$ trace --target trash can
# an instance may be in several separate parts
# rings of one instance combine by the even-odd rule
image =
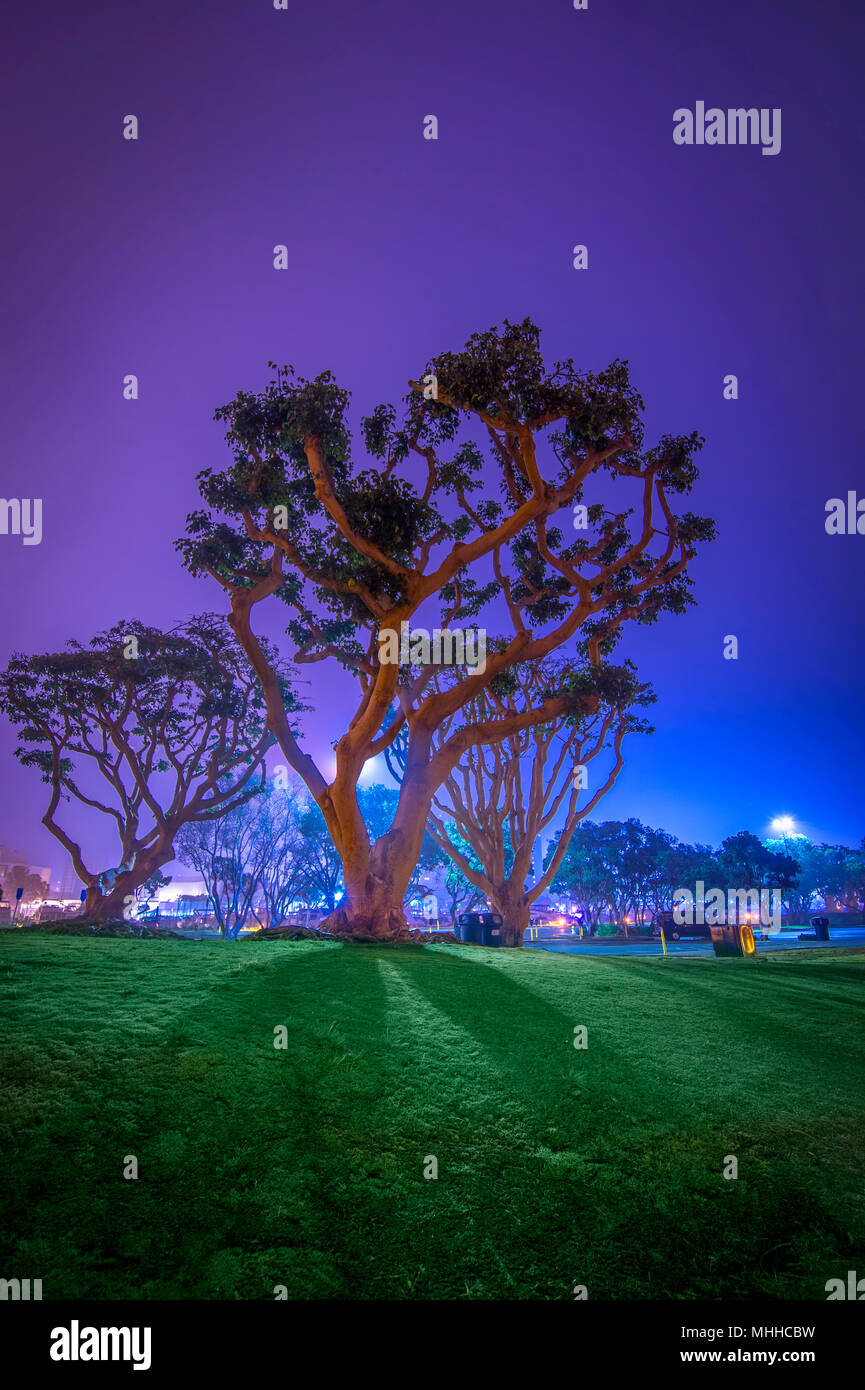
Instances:
[[[473,920],[474,914],[461,914],[458,919],[459,933],[458,932],[460,942],[464,944],[478,943],[478,928]]]
[[[829,918],[825,916],[812,917],[812,924],[815,930],[815,935],[818,940],[825,941],[830,941],[829,924]]]
[[[501,929],[503,921],[500,915],[493,913],[469,913],[460,915],[458,919],[460,942],[468,944],[475,944],[487,946],[501,946]]]
[[[481,930],[482,934],[482,944],[486,946],[501,946],[501,928],[504,920],[496,914],[485,914],[485,920],[482,924]]]
[[[734,923],[713,924],[710,928],[714,952],[716,956],[750,956],[755,954],[755,946],[752,928],[748,923]]]

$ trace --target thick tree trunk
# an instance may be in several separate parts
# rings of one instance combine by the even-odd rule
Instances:
[[[137,888],[141,887],[153,873],[173,858],[173,845],[166,848],[155,849],[139,857],[133,868],[119,875],[108,892],[103,892],[98,883],[89,886],[84,904],[79,916],[82,920],[104,922],[124,920],[124,909],[132,905],[126,899],[135,898]]]
[[[522,947],[525,933],[530,923],[530,905],[522,894],[518,897],[504,897],[500,899],[492,898],[495,908],[503,918],[503,924],[501,930],[501,946],[506,947]]]
[[[334,935],[357,941],[388,942],[409,939],[409,930],[402,902],[395,900],[385,892],[374,891],[360,896],[346,894],[341,904],[321,922],[321,928]]]
[[[322,928],[337,936],[359,941],[393,941],[408,938],[408,926],[404,909],[404,896],[408,883],[402,884],[402,875],[375,873],[374,864],[377,856],[373,850],[367,874],[346,876],[346,892],[341,902],[321,923]]]
[[[321,923],[322,928],[337,936],[358,941],[392,941],[408,939],[408,925],[405,915],[404,900],[419,854],[428,807],[419,794],[409,796],[404,793],[396,816],[403,821],[398,827],[396,818],[391,830],[369,845],[357,805],[355,790],[352,786],[344,800],[341,844],[333,837],[342,861],[345,894],[341,902]]]

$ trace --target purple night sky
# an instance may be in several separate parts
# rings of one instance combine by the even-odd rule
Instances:
[[[826,500],[865,490],[858,412],[862,396],[862,0],[738,0],[707,6],[688,0],[591,0],[585,12],[566,0],[448,0],[432,5],[322,3],[275,10],[271,0],[128,6],[48,2],[13,13],[3,56],[5,205],[2,229],[5,444],[0,493],[43,500],[42,545],[0,534],[3,664],[13,650],[48,650],[129,617],[168,626],[193,611],[224,610],[218,586],[186,575],[172,546],[198,499],[195,472],[228,459],[214,407],[269,380],[267,361],[290,362],[307,377],[329,368],[352,393],[352,422],[382,400],[397,400],[433,353],[461,347],[471,332],[530,316],[540,325],[546,361],[569,356],[587,370],[624,356],[647,406],[647,440],[697,429],[707,437],[691,507],[718,520],[719,537],[692,566],[697,608],[627,635],[620,648],[656,686],[655,737],[632,740],[626,768],[598,818],[637,816],[685,839],[715,842],[745,827],[766,835],[770,817],[787,812],[814,838],[858,844],[862,836],[864,537],[825,534]],[[675,146],[673,110],[696,105],[783,109],[782,150],[772,158],[754,146]],[[65,854],[40,823],[46,788],[12,759],[12,731],[1,724],[0,840],[59,870]],[[353,687],[315,666],[309,750],[320,755],[339,733]],[[86,847],[116,863],[112,829],[82,832]],[[256,626],[276,636],[280,614],[263,605]],[[138,374],[140,399],[122,400],[125,374]],[[574,244],[588,245],[589,270],[572,269]],[[722,659],[724,635],[738,635],[739,661]],[[273,269],[274,244],[288,244],[290,269]],[[721,398],[726,373],[739,376],[739,400]],[[127,113],[140,118],[138,142],[121,138]],[[422,138],[425,115],[438,116],[439,140]]]

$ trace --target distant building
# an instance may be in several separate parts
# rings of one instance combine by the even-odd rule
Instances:
[[[192,917],[207,916],[213,913],[213,901],[205,894],[185,894],[180,896],[169,906],[173,906],[174,913],[178,919]]]
[[[185,919],[210,916],[213,912],[213,904],[205,891],[202,880],[173,880],[171,883],[158,889],[150,898],[150,907],[158,909],[161,918]]]
[[[72,865],[68,860],[56,883],[56,889],[57,897],[62,901],[79,900],[83,885]]]
[[[424,894],[416,893],[410,898],[410,908],[415,916],[419,916],[430,921],[439,921],[439,903],[435,892],[429,891]]]
[[[158,903],[160,907],[167,911],[181,898],[197,897],[204,892],[204,885],[201,879],[173,879],[168,885],[157,889],[151,900]]]

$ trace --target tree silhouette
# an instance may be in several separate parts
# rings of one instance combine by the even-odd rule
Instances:
[[[17,756],[23,765],[38,768],[51,791],[43,822],[69,853],[75,870],[87,890],[82,916],[103,920],[119,917],[146,881],[174,856],[174,839],[183,825],[219,816],[252,795],[264,780],[264,754],[274,741],[266,726],[264,704],[258,684],[233,642],[222,618],[209,615],[190,619],[167,634],[136,621],[120,623],[94,637],[87,647],[71,640],[64,651],[31,656],[15,653],[0,678],[0,706],[18,730]],[[101,870],[88,866],[81,846],[56,819],[62,803],[74,802],[114,821],[120,845],[120,865]],[[275,653],[268,654],[287,714],[298,707]]]

